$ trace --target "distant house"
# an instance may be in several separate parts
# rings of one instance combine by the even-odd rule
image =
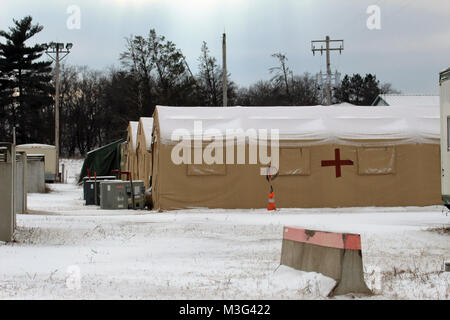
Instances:
[[[439,106],[440,102],[438,95],[434,96],[435,95],[413,95],[391,94],[379,94],[372,104],[372,106]]]

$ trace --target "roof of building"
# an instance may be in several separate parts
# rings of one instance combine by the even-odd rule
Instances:
[[[378,105],[381,99],[385,105],[392,106],[439,106],[440,102],[440,99],[438,95],[414,95],[392,94],[380,94],[375,100],[372,105]]]
[[[441,72],[440,73],[440,83],[442,83],[444,81],[448,81],[450,78],[450,68],[448,68],[446,69]]]
[[[32,144],[25,144],[17,145],[17,148],[41,148],[53,149],[57,148],[53,145],[43,144],[34,143]]]

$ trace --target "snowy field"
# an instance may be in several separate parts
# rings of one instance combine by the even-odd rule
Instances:
[[[380,299],[450,299],[450,272],[443,272],[443,261],[450,261],[450,234],[428,230],[450,226],[450,217],[442,207],[307,209],[283,209],[271,214],[264,210],[215,210],[201,209],[160,213],[149,211],[107,211],[83,205],[82,189],[74,184],[82,162],[75,160],[65,160],[68,184],[50,184],[51,192],[44,194],[30,194],[28,198],[29,214],[17,216],[18,229],[13,244],[0,244],[0,298],[5,299],[325,299],[335,281],[319,274],[302,272],[279,266],[283,225],[289,225],[331,231],[360,233],[362,237],[363,258],[366,283],[375,292],[374,296],[357,298]],[[350,295],[333,299],[354,298]]]

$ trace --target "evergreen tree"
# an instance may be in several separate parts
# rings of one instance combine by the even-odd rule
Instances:
[[[339,87],[334,89],[334,102],[338,103],[342,102],[346,102],[357,105],[364,105],[366,106],[371,105],[378,95],[382,93],[387,93],[394,92],[390,84],[380,84],[375,75],[370,74],[366,74],[364,78],[360,74],[355,74],[350,77],[347,74],[343,79]]]
[[[13,19],[14,26],[9,28],[9,31],[0,31],[0,36],[6,39],[6,43],[0,43],[0,99],[2,122],[0,126],[4,130],[0,134],[1,140],[10,140],[12,127],[16,127],[17,137],[17,143],[36,142],[48,143],[52,141],[53,126],[48,123],[52,118],[51,113],[53,87],[51,83],[51,61],[39,61],[43,54],[44,46],[37,44],[29,46],[25,43],[44,28],[40,24],[32,24],[32,17],[28,16],[18,21]]]

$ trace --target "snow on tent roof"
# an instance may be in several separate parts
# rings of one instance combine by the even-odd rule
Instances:
[[[153,118],[151,117],[141,117],[140,120],[141,121],[144,133],[144,135],[146,142],[146,148],[148,151],[151,147],[152,138],[153,124]]]
[[[137,140],[138,126],[139,122],[137,121],[130,121],[129,124],[131,126],[131,130],[132,146],[134,152],[136,152]]]
[[[440,100],[439,96],[431,95],[412,95],[390,94],[382,94],[378,97],[382,99],[390,106],[440,106]]]
[[[157,106],[157,113],[162,143],[177,143],[172,140],[172,133],[177,129],[186,129],[194,139],[200,137],[193,137],[194,121],[201,121],[204,139],[212,129],[219,132],[226,138],[226,129],[241,129],[245,132],[250,129],[267,129],[270,135],[270,129],[278,129],[281,142],[288,140],[301,144],[314,144],[335,143],[360,144],[357,140],[395,140],[395,143],[413,143],[418,142],[439,143],[440,135],[440,110],[438,106],[420,107],[401,106],[394,108],[389,107],[343,106],[267,107],[173,107]]]

